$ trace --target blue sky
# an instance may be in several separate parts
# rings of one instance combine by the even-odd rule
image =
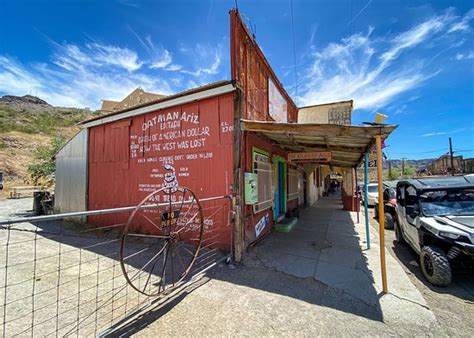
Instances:
[[[448,150],[448,136],[452,137],[455,150],[466,157],[474,157],[474,3],[467,1],[386,1],[367,0],[305,1],[293,0],[293,11],[296,58],[296,77],[293,52],[291,0],[257,1],[239,0],[238,4],[243,17],[255,27],[257,40],[280,79],[299,106],[351,99],[355,102],[353,124],[373,120],[374,112],[379,111],[389,116],[387,122],[401,125],[388,141],[386,151],[391,158],[422,158],[438,156]],[[148,91],[170,94],[211,82],[230,78],[228,10],[236,4],[234,0],[143,1],[135,0],[77,0],[0,0],[0,94],[35,94],[55,105],[98,108],[102,99],[120,99],[139,85]]]

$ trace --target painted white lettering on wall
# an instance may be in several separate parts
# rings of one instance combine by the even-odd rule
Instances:
[[[145,121],[142,126],[142,130],[145,131],[154,126],[158,124],[160,125],[160,129],[162,130],[170,128],[179,128],[181,125],[181,121],[195,124],[199,124],[199,117],[196,113],[178,112],[171,112],[169,113],[165,113],[157,115]]]

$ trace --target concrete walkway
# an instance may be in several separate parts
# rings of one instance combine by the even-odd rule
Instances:
[[[296,226],[289,234],[273,233],[254,249],[250,256],[268,268],[300,278],[312,278],[332,288],[343,291],[380,312],[384,322],[388,324],[432,327],[437,321],[418,290],[412,283],[399,263],[386,250],[386,258],[389,294],[383,295],[382,291],[378,233],[374,228],[370,228],[371,248],[367,251],[365,228],[363,214],[360,215],[360,223],[357,223],[357,214],[342,210],[340,197],[332,196],[320,200],[312,207],[304,209]]]

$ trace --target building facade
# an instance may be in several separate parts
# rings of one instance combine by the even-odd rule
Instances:
[[[431,175],[447,175],[452,173],[451,166],[451,160],[449,154],[444,154],[437,159],[432,161],[428,166],[428,170]],[[464,168],[463,156],[453,156],[454,173],[460,174],[464,172],[463,166]]]
[[[204,211],[204,232],[216,231],[214,246],[233,251],[238,261],[246,247],[269,233],[273,225],[297,214],[297,210],[316,201],[328,187],[324,182],[331,173],[338,172],[344,177],[343,186],[346,210],[356,210],[353,169],[361,162],[364,153],[372,145],[375,134],[386,137],[394,127],[358,127],[345,125],[308,123],[298,124],[298,109],[279,81],[256,42],[242,21],[238,12],[233,9],[230,13],[230,26],[231,80],[222,81],[110,113],[84,122],[82,132],[68,143],[56,156],[60,179],[56,185],[56,211],[61,212],[115,208],[136,205],[158,190],[185,187],[192,191]],[[88,217],[88,223],[99,226],[126,223],[128,214]],[[135,231],[145,233],[153,232],[153,223],[145,222],[131,224]],[[153,201],[173,205],[184,201],[184,197],[176,196],[176,201],[156,194]],[[68,159],[74,160],[80,174],[69,171]],[[68,200],[67,194],[76,194],[75,201]]]
[[[144,91],[143,89],[139,87],[134,90],[121,101],[102,100],[102,105],[100,111],[104,113],[110,113],[133,107],[139,105],[147,103],[164,98],[166,95],[152,93]]]

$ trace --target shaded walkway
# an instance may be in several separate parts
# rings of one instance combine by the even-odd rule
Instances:
[[[388,322],[429,327],[436,322],[421,294],[411,282],[403,269],[395,259],[386,251],[386,259],[389,287],[389,294],[385,295],[382,292],[378,234],[375,228],[370,228],[371,249],[367,250],[365,240],[366,236],[363,218],[357,224],[357,213],[343,210],[340,197],[334,195],[319,200],[314,206],[304,209],[296,227],[289,233],[273,233],[251,251],[250,258],[261,263],[264,267],[299,278],[310,278],[316,282],[322,283],[332,289],[340,291],[372,308],[376,314],[360,313],[351,307],[334,306],[339,309],[369,318]]]
[[[279,336],[310,336],[314,335],[333,336],[402,335],[442,335],[431,312],[413,300],[405,300],[393,295],[379,296],[378,248],[375,228],[372,233],[373,249],[367,251],[362,241],[365,237],[364,226],[353,221],[355,214],[343,211],[341,201],[334,196],[320,200],[315,206],[303,210],[299,224],[288,234],[273,233],[246,253],[244,262],[236,266],[223,264],[205,274],[203,282],[192,290],[186,290],[168,303],[157,305],[129,324],[121,333],[134,333],[140,336]],[[389,287],[408,295],[414,288],[400,267],[389,258]],[[407,289],[400,291],[397,285]]]
[[[359,244],[360,240],[355,228],[351,213],[342,210],[342,203],[339,196],[330,196],[320,200],[312,207],[304,209],[296,227],[289,233],[274,233],[255,248],[254,257],[258,258],[266,266],[275,270],[301,278],[311,277],[333,287],[343,290],[358,298],[367,304],[373,306],[377,304],[379,298],[378,293],[373,286],[374,282],[372,274],[367,266],[367,259],[363,254]]]

